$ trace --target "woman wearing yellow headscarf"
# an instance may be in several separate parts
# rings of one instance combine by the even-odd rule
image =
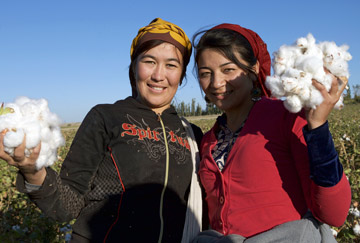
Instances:
[[[179,118],[174,108],[170,105],[179,85],[184,77],[191,53],[191,43],[181,28],[157,17],[148,25],[140,29],[132,42],[130,54],[131,58],[129,73],[132,90],[132,96],[114,103],[98,105],[91,109],[80,126],[69,152],[62,166],[60,175],[50,168],[35,169],[35,164],[41,145],[37,146],[29,157],[25,157],[23,144],[16,149],[16,157],[12,157],[3,150],[4,131],[0,136],[0,158],[19,168],[17,188],[28,195],[46,215],[60,221],[69,221],[75,218],[77,222],[73,225],[72,241],[77,242],[182,242],[189,242],[201,229],[202,207],[200,186],[196,175],[198,156],[196,140],[200,142],[202,134],[199,128],[190,124],[184,119]]]

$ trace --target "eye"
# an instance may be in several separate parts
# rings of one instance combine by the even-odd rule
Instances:
[[[178,65],[174,63],[167,63],[166,66],[173,69],[176,68],[178,68]]]
[[[141,62],[148,64],[155,64],[155,61],[151,60],[144,60]]]
[[[211,72],[209,71],[203,71],[199,73],[199,77],[202,79],[207,78],[211,76]]]
[[[155,60],[153,58],[146,56],[145,56],[141,58],[140,61],[142,63],[152,65],[156,64]]]
[[[234,71],[236,69],[232,68],[226,68],[222,71],[225,73],[230,73]]]

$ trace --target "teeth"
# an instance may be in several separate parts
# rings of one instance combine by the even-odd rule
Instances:
[[[149,85],[148,86],[153,89],[159,91],[161,91],[165,88],[161,87],[157,87]]]
[[[230,91],[227,92],[214,94],[216,96],[224,96],[230,94]]]

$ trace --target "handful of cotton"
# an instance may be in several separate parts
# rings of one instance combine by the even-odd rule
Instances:
[[[60,120],[57,115],[51,112],[48,107],[48,102],[44,99],[35,100],[24,97],[19,97],[14,103],[2,104],[0,111],[0,131],[7,131],[4,137],[4,151],[11,155],[14,155],[14,148],[18,147],[23,141],[25,136],[26,143],[25,156],[29,156],[33,148],[37,146],[41,142],[41,148],[39,156],[36,162],[36,167],[38,170],[45,166],[50,166],[57,160],[57,149],[59,146],[63,146],[65,141],[61,133],[60,126]]]
[[[292,45],[283,45],[278,50],[273,53],[272,65],[274,72],[274,76],[268,76],[265,83],[266,87],[271,91],[272,95],[277,98],[281,98],[286,97],[284,104],[289,111],[295,113],[300,111],[303,107],[315,109],[317,105],[321,104],[323,100],[321,93],[312,85],[312,79],[316,80],[324,85],[327,91],[331,89],[332,77],[330,74],[325,72],[324,67],[332,74],[339,78],[339,82],[347,82],[349,77],[348,66],[348,61],[353,58],[347,50],[350,48],[346,45],[338,46],[333,42],[324,42],[316,43],[315,38],[310,33],[305,37],[301,37]],[[334,107],[338,109],[343,108],[343,95]]]

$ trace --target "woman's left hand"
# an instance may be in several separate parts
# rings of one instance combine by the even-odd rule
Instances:
[[[313,84],[315,88],[317,88],[322,95],[324,100],[321,104],[316,107],[316,109],[312,109],[306,110],[306,116],[308,124],[308,130],[314,129],[322,125],[326,122],[331,111],[340,98],[344,90],[347,85],[348,81],[347,79],[338,81],[339,78],[335,76],[330,73],[333,77],[332,83],[329,92],[326,89],[324,85],[313,79]],[[328,73],[330,71],[324,70]]]

